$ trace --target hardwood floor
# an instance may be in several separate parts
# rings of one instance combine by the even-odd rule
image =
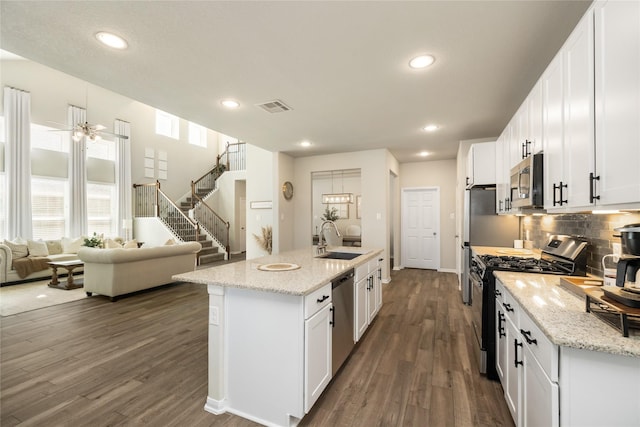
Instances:
[[[5,426],[21,425],[76,426],[147,425],[158,426],[256,426],[251,422],[229,414],[215,416],[203,410],[207,389],[207,291],[203,285],[179,284],[124,298],[114,303],[104,298],[96,297],[2,318],[0,328],[0,425]],[[455,275],[422,270],[403,270],[392,274],[392,283],[383,286],[384,306],[365,336],[301,425],[312,426],[513,426],[499,383],[480,377],[473,359],[469,309],[460,302]]]

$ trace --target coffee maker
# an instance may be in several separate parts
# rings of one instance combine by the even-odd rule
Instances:
[[[635,284],[637,272],[640,270],[640,256],[623,255],[619,260],[617,264],[616,277],[616,286],[623,287],[626,282],[632,283],[636,286],[640,286],[640,283]]]
[[[626,281],[634,285],[631,286],[640,286],[640,283],[636,284],[636,278],[637,274],[640,269],[640,224],[631,224],[615,229],[621,233],[615,237],[621,237],[622,247],[622,256],[617,263],[616,278],[616,286],[620,287],[624,287]]]

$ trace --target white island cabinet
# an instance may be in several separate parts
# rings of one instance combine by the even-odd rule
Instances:
[[[559,276],[525,273],[496,272],[496,309],[497,367],[507,403],[517,426],[640,426],[640,336],[623,337],[621,333],[586,311],[584,298],[580,298],[559,287]]]
[[[173,279],[206,284],[209,292],[209,353],[208,394],[204,410],[216,414],[229,412],[267,426],[296,426],[312,407],[332,378],[332,344],[333,302],[331,280],[348,270],[363,265],[369,270],[369,260],[377,260],[381,251],[361,248],[338,248],[342,252],[350,251],[362,254],[351,261],[316,258],[314,250],[310,248],[177,275]],[[300,267],[287,271],[261,271],[258,266],[271,263],[291,263]]]

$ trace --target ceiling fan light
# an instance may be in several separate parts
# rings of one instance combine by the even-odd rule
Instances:
[[[112,33],[106,32],[99,32],[95,34],[95,38],[105,45],[113,48],[122,50],[128,48],[128,43],[123,38]]]

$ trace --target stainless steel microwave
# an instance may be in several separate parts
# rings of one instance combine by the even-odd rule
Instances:
[[[544,208],[543,187],[543,154],[539,153],[527,157],[511,169],[510,178],[510,190],[511,206],[515,208]]]

